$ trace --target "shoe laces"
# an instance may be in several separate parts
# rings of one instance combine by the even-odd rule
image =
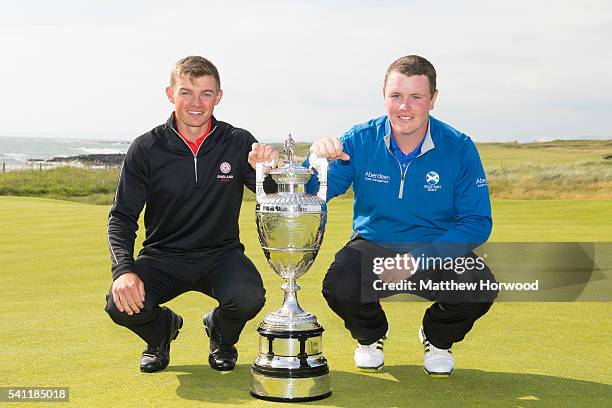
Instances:
[[[443,356],[452,355],[452,353],[451,349],[442,349],[438,348],[433,345],[426,339],[423,341],[425,353],[429,353],[432,355],[438,355]]]
[[[365,345],[359,344],[358,349],[368,352],[376,352],[376,350],[380,350],[382,353],[384,346],[384,341],[386,338],[386,336],[371,344],[367,345]]]
[[[213,337],[216,344],[220,353],[233,353],[233,345],[229,344],[225,342],[224,341],[222,336],[220,330],[218,330],[218,326],[215,326],[215,330],[213,330],[212,337]]]
[[[151,356],[152,357],[156,357],[159,353],[161,349],[161,346],[155,346],[147,345],[147,347],[143,353],[143,355]]]

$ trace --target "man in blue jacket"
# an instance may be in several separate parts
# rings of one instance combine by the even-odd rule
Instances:
[[[469,137],[429,115],[437,98],[435,67],[421,56],[411,55],[400,58],[391,64],[386,73],[383,90],[386,115],[355,126],[339,138],[324,139],[312,144],[311,153],[331,160],[328,171],[328,200],[343,193],[352,185],[354,196],[353,234],[349,243],[338,252],[324,279],[323,294],[332,310],[343,319],[346,327],[359,344],[355,351],[355,366],[363,371],[380,370],[384,363],[383,344],[390,328],[378,298],[392,294],[395,287],[435,301],[425,314],[419,336],[425,348],[424,369],[431,377],[448,377],[454,369],[454,360],[450,349],[453,343],[461,341],[477,319],[488,311],[495,296],[469,296],[466,291],[432,287],[431,282],[439,284],[448,276],[452,280],[474,281],[491,276],[487,267],[471,251],[489,238],[492,225],[490,201],[484,170],[475,145]],[[374,300],[365,292],[383,289]],[[457,265],[473,265],[468,275]],[[307,191],[316,191],[315,179],[307,187]],[[435,263],[436,259],[445,261],[444,267]],[[434,260],[432,266],[425,260]]]

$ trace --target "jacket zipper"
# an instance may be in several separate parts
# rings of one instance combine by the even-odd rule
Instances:
[[[403,197],[403,192],[405,177],[408,168],[412,162],[412,160],[411,160],[403,171],[402,170],[402,166],[399,160],[392,152],[390,148],[386,148],[391,155],[397,162],[399,166],[401,178],[400,180],[400,184],[398,198],[400,201]]]
[[[191,149],[188,144],[172,126],[170,126],[171,128],[179,137],[186,145],[188,149],[192,152],[194,160],[194,167],[195,181],[196,185],[198,182],[197,161],[197,155],[199,151],[199,150],[203,143],[199,145],[195,154]],[[213,133],[217,126],[216,126],[208,133],[207,137],[211,135]]]

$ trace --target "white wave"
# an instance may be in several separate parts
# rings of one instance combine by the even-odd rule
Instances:
[[[118,154],[125,153],[125,149],[107,148],[89,148],[83,147],[79,149],[87,154]]]
[[[10,153],[4,153],[0,154],[5,158],[11,160],[22,162],[25,162],[27,158],[27,156],[26,154],[18,153],[14,153],[8,152]]]
[[[131,143],[127,141],[96,141],[95,144],[100,145],[120,146],[128,145]]]

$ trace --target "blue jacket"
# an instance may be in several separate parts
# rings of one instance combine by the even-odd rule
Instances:
[[[329,164],[327,200],[344,193],[352,183],[354,194],[353,235],[358,234],[365,239],[385,246],[408,245],[413,256],[462,256],[487,240],[491,232],[492,222],[489,192],[483,167],[475,145],[469,137],[446,124],[430,116],[428,130],[419,155],[411,161],[403,174],[398,160],[390,150],[391,128],[386,115],[355,126],[340,138],[344,150],[350,157],[349,162],[333,161]],[[310,193],[318,191],[318,182],[314,177],[305,188]],[[445,243],[457,243],[450,246]]]

